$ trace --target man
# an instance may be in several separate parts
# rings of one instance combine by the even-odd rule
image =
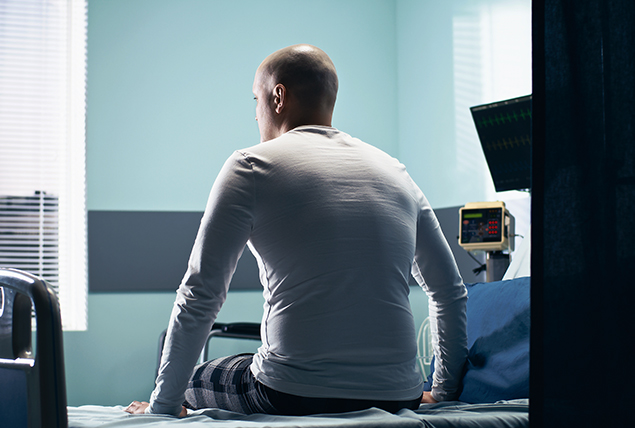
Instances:
[[[257,70],[253,86],[261,144],[234,153],[225,164],[213,186],[189,262],[189,268],[179,288],[168,329],[160,370],[150,403],[135,402],[126,410],[133,413],[187,414],[182,403],[191,408],[215,407],[245,413],[304,414],[358,410],[375,406],[393,412],[406,408],[416,409],[419,403],[455,399],[467,353],[465,306],[467,294],[452,255],[429,203],[400,163],[383,152],[330,126],[339,81],[333,63],[324,52],[310,45],[295,45],[278,51],[266,58]],[[226,296],[229,282],[246,243],[258,261],[265,302],[261,331],[262,345],[255,355],[234,356],[207,362],[191,371]],[[433,389],[422,396],[423,380],[416,367],[416,337],[408,296],[410,271],[429,294],[436,362]]]

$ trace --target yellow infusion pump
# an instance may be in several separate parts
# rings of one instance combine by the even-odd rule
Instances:
[[[460,220],[459,231],[459,245],[467,251],[485,251],[490,252],[507,250],[514,251],[514,218],[505,207],[504,202],[498,201],[496,202],[480,202],[468,203],[463,207],[459,209],[459,216]]]

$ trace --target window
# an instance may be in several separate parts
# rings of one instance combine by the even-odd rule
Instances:
[[[86,0],[2,0],[0,4],[0,266],[22,269],[45,279],[53,286],[59,297],[64,330],[85,330],[87,289],[85,179],[85,87],[86,65]]]
[[[456,130],[456,161],[460,171],[473,180],[480,180],[480,186],[486,189],[486,200],[497,200],[527,196],[514,191],[502,196],[496,193],[485,160],[470,111],[470,107],[532,94],[531,38],[531,2],[527,0],[480,0],[466,3],[455,9],[452,26],[455,118]]]

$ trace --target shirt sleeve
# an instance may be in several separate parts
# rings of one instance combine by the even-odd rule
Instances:
[[[422,202],[417,227],[417,243],[412,272],[413,276],[426,292],[429,298],[429,310],[432,340],[435,358],[435,370],[433,375],[432,396],[437,402],[457,399],[467,356],[467,332],[466,313],[467,291],[459,272],[456,262],[439,224],[435,214],[422,194]]]
[[[187,385],[194,367],[217,315],[225,300],[231,278],[251,232],[253,216],[254,185],[251,165],[243,154],[235,152],[225,163],[211,190],[208,201],[190,257],[187,271],[178,289],[169,323],[156,384],[150,400],[149,413],[179,414]]]

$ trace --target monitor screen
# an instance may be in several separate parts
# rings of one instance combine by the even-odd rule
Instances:
[[[487,208],[465,209],[461,210],[461,229],[460,244],[471,244],[489,242],[503,242],[504,223],[503,214],[503,208]]]
[[[485,157],[497,192],[511,190],[520,190],[529,189],[531,185],[531,95],[521,97],[489,104],[475,106],[470,108]]]

